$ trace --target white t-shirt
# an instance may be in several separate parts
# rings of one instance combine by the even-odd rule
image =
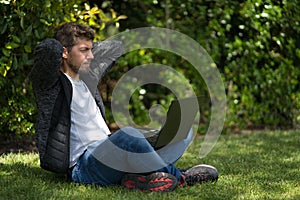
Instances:
[[[110,133],[109,129],[103,118],[99,108],[96,104],[95,100],[85,83],[81,80],[77,81],[66,75],[72,83],[73,91],[71,106],[71,121],[70,144],[70,167],[76,164],[77,160],[88,147],[96,142],[101,143],[99,142],[107,138]]]

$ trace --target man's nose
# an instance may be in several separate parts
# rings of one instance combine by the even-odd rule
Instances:
[[[94,55],[93,55],[92,51],[89,51],[89,53],[87,57],[89,59],[94,59]]]

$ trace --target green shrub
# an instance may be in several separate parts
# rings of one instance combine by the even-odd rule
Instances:
[[[97,31],[96,40],[102,40],[120,31],[132,28],[150,26],[165,27],[179,31],[189,36],[197,41],[205,48],[217,65],[222,75],[227,95],[227,117],[225,128],[243,129],[248,128],[290,128],[299,126],[300,114],[299,70],[300,52],[300,28],[299,24],[300,12],[300,2],[293,0],[281,0],[209,1],[204,0],[186,1],[179,0],[173,1],[138,1],[134,0],[120,1],[92,1],[98,4],[92,7],[87,3],[77,0],[62,0],[58,1],[50,0],[0,0],[0,10],[3,16],[0,20],[0,31],[2,37],[0,43],[0,87],[2,94],[0,98],[0,134],[23,133],[33,133],[33,124],[36,112],[30,84],[28,78],[33,60],[33,49],[42,39],[52,36],[55,27],[66,21],[76,21],[86,23]],[[119,60],[119,64],[105,77],[101,88],[108,111],[108,120],[113,123],[113,118],[109,109],[111,93],[115,84],[122,75],[135,66],[150,63],[158,63],[171,66],[191,80],[191,84],[197,93],[207,95],[207,88],[202,79],[184,59],[171,53],[158,50],[139,50],[125,55]],[[132,112],[137,115],[136,122],[141,123],[149,121],[147,110],[152,104],[159,103],[166,107],[173,95],[165,88],[150,86],[143,87],[149,96],[142,101],[138,91],[133,95],[130,107]],[[125,16],[117,16],[117,13],[126,13],[127,20],[119,23]],[[204,112],[203,121],[209,121],[209,112]]]
[[[299,67],[299,37],[300,29],[298,25],[300,16],[299,5],[296,1],[269,1],[246,1],[233,7],[221,7],[222,11],[217,19],[222,29],[215,31],[221,32],[220,38],[224,41],[222,49],[224,53],[219,62],[224,74],[228,87],[228,105],[229,109],[228,118],[228,125],[233,126],[240,126],[240,128],[251,127],[292,128],[298,124],[299,108],[299,83],[298,78],[300,74]]]
[[[89,25],[95,29],[97,33],[96,39],[100,40],[109,34],[113,34],[117,31],[118,23],[124,16],[117,16],[113,9],[106,12],[96,6],[90,7],[87,3],[83,4],[81,0],[63,0],[59,1],[53,0],[0,0],[0,12],[4,14],[0,19],[0,30],[2,37],[0,43],[0,87],[2,95],[0,97],[0,115],[1,119],[0,124],[0,134],[4,135],[15,134],[29,134],[34,133],[33,124],[35,120],[36,111],[33,94],[32,94],[30,82],[28,78],[33,62],[33,51],[36,45],[42,40],[48,37],[52,37],[56,27],[62,23],[68,21],[77,21]]]
[[[222,74],[227,94],[227,117],[225,128],[243,129],[248,128],[293,128],[298,126],[300,117],[299,109],[300,101],[299,83],[300,35],[299,19],[300,15],[300,2],[293,0],[289,1],[285,0],[258,0],[230,1],[226,0],[216,1],[197,0],[193,1],[147,1],[139,2],[135,0],[129,0],[125,3],[118,3],[114,2],[113,6],[118,10],[127,9],[128,21],[122,24],[127,28],[139,26],[154,26],[171,28],[186,34],[200,43],[212,57]],[[197,75],[190,70],[181,71],[189,77],[195,88],[199,87],[199,91],[205,90],[205,86]],[[166,63],[178,70],[189,65],[171,56],[165,56]],[[137,10],[143,10],[143,13],[138,13],[139,19],[135,18]],[[158,59],[157,54],[152,60]],[[128,9],[132,6],[134,10]]]

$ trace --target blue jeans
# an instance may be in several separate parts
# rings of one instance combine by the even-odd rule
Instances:
[[[148,174],[154,172],[164,172],[172,174],[179,180],[181,179],[181,171],[174,166],[175,159],[172,163],[165,162],[161,157],[158,152],[156,152],[143,135],[136,129],[130,127],[126,127],[117,131],[108,138],[95,146],[95,148],[88,148],[79,159],[72,171],[71,178],[73,182],[85,184],[94,184],[104,186],[119,184],[123,176],[128,173],[132,173],[136,172],[140,174]],[[189,141],[185,142],[188,144],[191,140],[189,137]],[[178,155],[181,156],[184,150]],[[140,170],[145,169],[145,172]],[[162,154],[166,154],[164,151]]]

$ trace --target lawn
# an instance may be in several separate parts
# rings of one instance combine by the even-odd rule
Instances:
[[[204,163],[213,165],[219,170],[219,180],[215,183],[209,183],[190,187],[178,188],[174,191],[170,193],[152,193],[136,191],[132,192],[118,186],[103,188],[92,186],[87,186],[77,185],[69,182],[63,178],[40,169],[37,153],[26,153],[8,154],[0,156],[0,199],[6,200],[29,199],[48,199],[46,200],[56,199],[152,199],[222,199],[300,199],[300,131],[266,131],[264,132],[238,135],[227,135],[221,136],[213,150],[204,159],[200,160],[198,156],[202,138],[195,139],[184,155],[177,163],[177,167],[184,167]]]

